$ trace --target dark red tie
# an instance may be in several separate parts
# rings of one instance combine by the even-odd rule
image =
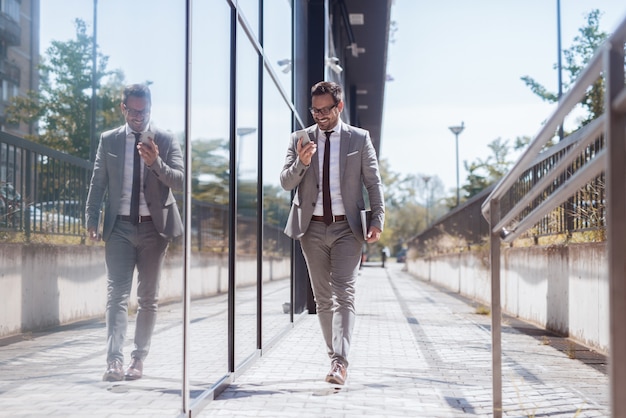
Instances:
[[[322,182],[323,206],[323,211],[324,223],[329,226],[332,222],[332,209],[331,205],[330,182],[330,173],[329,175],[330,167],[330,137],[333,131],[325,131],[326,139],[324,152]]]
[[[140,171],[141,167],[140,162],[140,157],[137,148],[141,135],[141,134],[137,132],[133,132],[135,137],[133,166],[133,178],[131,199],[130,208],[130,215],[131,223],[135,225],[138,224],[139,218],[139,206],[140,184],[141,175]]]

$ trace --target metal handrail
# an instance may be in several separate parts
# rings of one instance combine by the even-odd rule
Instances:
[[[610,376],[611,412],[614,417],[626,416],[626,400],[620,393],[620,388],[626,384],[626,331],[621,320],[626,316],[626,259],[622,256],[626,250],[626,199],[623,182],[626,177],[626,100],[624,50],[626,39],[626,19],[623,19],[611,36],[603,43],[567,94],[562,99],[556,109],[512,168],[498,183],[482,205],[481,212],[489,223],[490,235],[492,337],[493,409],[495,418],[502,418],[501,292],[500,287],[501,242],[509,242],[532,227],[548,213],[568,199],[592,179],[605,172],[607,187],[606,199],[607,205],[606,221],[608,233],[607,243],[609,264],[609,280]],[[560,144],[558,151],[564,154],[557,160],[511,209],[502,210],[501,201],[525,172],[535,164],[538,158],[545,159],[540,153],[562,123],[584,96],[588,88],[602,76],[606,78],[605,113],[574,137],[568,138],[569,144]],[[591,145],[603,134],[606,146],[591,157],[570,177],[563,174],[581,154],[576,151]],[[505,229],[543,193],[547,192],[559,176],[566,177],[541,203],[534,207],[510,230]]]
[[[597,170],[597,164],[593,163],[593,170],[590,175],[586,173],[592,169],[587,165],[578,171],[576,175],[567,180],[554,194],[552,200],[558,200],[557,204],[552,204],[550,197],[539,206],[533,209],[522,222],[518,223],[515,228],[507,229],[508,225],[514,220],[516,216],[534,200],[555,180],[578,158],[576,151],[585,148],[595,141],[602,133],[605,116],[602,115],[580,131],[581,135],[571,135],[572,141],[568,143],[568,150],[564,157],[558,160],[551,170],[538,181],[527,194],[518,201],[505,215],[501,214],[501,218],[497,225],[493,227],[493,231],[501,231],[504,242],[510,242],[534,225],[554,208],[559,205],[589,181],[599,174],[602,170]],[[592,162],[604,156],[603,151],[598,153]],[[537,161],[532,161],[531,167],[535,165]],[[565,195],[565,188],[569,194]],[[584,177],[581,172],[585,173]],[[575,184],[571,185],[574,180]]]
[[[504,242],[510,243],[521,234],[529,229],[555,208],[564,202],[578,190],[601,173],[606,165],[606,151],[604,150],[597,154],[595,158],[577,172],[560,187],[547,199],[540,204],[511,230],[506,229],[506,223],[502,219],[492,230],[503,231],[500,235]],[[556,177],[561,174],[557,170],[553,176],[547,176],[542,180],[549,180],[553,177]],[[516,206],[524,206],[522,202],[529,200],[525,197]],[[539,194],[543,189],[537,186],[532,189],[537,189]],[[509,218],[512,212],[509,212]]]
[[[547,122],[540,130],[535,138],[513,167],[498,183],[490,195],[483,204],[482,208],[482,212],[487,220],[489,217],[489,204],[492,199],[500,200],[503,196],[514,184],[522,173],[530,167],[534,158],[539,154],[541,150],[554,135],[558,127],[575,106],[580,102],[584,95],[588,86],[592,84],[600,77],[602,68],[602,53],[603,47],[601,47],[590,62],[570,91],[566,93],[559,105]]]

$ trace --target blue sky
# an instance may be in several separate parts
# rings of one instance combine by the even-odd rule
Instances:
[[[386,86],[381,156],[389,161],[392,170],[397,172],[438,176],[444,183],[446,191],[456,187],[455,139],[448,127],[464,122],[466,128],[459,136],[460,181],[462,185],[467,174],[462,162],[485,158],[489,153],[488,144],[499,137],[512,143],[517,136],[534,136],[554,109],[531,92],[519,78],[528,74],[555,93],[558,88],[557,72],[553,67],[557,61],[557,13],[556,0],[445,0],[431,1],[395,0],[392,10],[392,20],[396,21],[398,29],[389,50],[388,73],[395,79]],[[600,28],[609,33],[626,17],[626,2],[619,0],[561,0],[562,48],[569,48],[580,27],[586,24],[585,15],[594,8],[604,11]]]
[[[487,144],[497,138],[513,141],[517,136],[534,136],[553,110],[553,106],[543,102],[525,86],[519,78],[527,74],[556,92],[557,74],[553,67],[557,59],[556,0],[394,0],[392,16],[398,27],[388,53],[388,73],[395,79],[386,85],[381,157],[389,162],[391,170],[403,174],[422,174],[440,177],[447,192],[456,186],[455,140],[448,127],[463,122],[466,127],[459,137],[460,178],[462,184],[466,176],[462,163],[488,156]],[[154,100],[153,114],[158,124],[176,132],[183,131],[184,83],[184,2],[180,0],[98,0],[98,42],[103,52],[110,56],[109,68],[123,68],[128,82],[151,80]],[[41,52],[45,51],[51,39],[66,40],[74,37],[73,19],[80,16],[90,27],[93,20],[93,0],[41,0]],[[562,47],[566,49],[570,46],[579,28],[585,24],[585,15],[594,8],[602,10],[601,28],[610,33],[626,16],[626,3],[622,0],[561,0]],[[201,2],[195,2],[197,20],[193,27],[208,30],[227,16],[203,16]],[[201,109],[200,113],[220,117],[216,109]],[[206,64],[207,68],[220,66],[217,60]],[[280,10],[284,9],[284,0],[265,0],[278,2]],[[199,125],[208,119],[204,116],[195,119]],[[283,153],[276,153],[281,165]]]

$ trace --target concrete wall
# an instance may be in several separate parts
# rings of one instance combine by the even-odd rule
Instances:
[[[607,353],[609,348],[608,263],[605,243],[592,243],[561,246],[518,248],[503,248],[501,259],[501,298],[503,311],[510,314],[572,338],[603,353]],[[407,268],[410,273],[422,279],[431,281],[485,304],[489,305],[491,298],[490,271],[487,253],[471,253],[467,252],[420,259],[411,258],[407,259]]]
[[[608,262],[604,243],[596,244],[575,244],[559,247],[502,248],[501,291],[502,309],[508,314],[519,317],[573,338],[604,353],[608,352],[609,341],[608,282]],[[64,246],[0,244],[0,337],[27,331],[37,330],[103,315],[106,301],[106,282],[103,248],[99,246]],[[485,304],[490,304],[490,273],[487,253],[460,253],[421,259],[408,258],[407,270],[419,278],[432,281]],[[228,290],[227,255],[194,255],[191,260],[189,286],[193,298],[211,296]],[[182,259],[180,251],[170,250],[166,259],[160,290],[161,303],[181,300],[182,286]],[[290,259],[267,259],[263,267],[263,280],[275,280],[290,277]],[[255,259],[238,258],[236,280],[239,285],[253,284],[256,277]]]
[[[103,316],[106,302],[106,276],[104,262],[104,248],[100,246],[64,246],[8,244],[0,244],[0,337],[27,331],[40,330],[85,319]],[[189,287],[192,298],[205,297],[228,291],[227,254],[192,254],[189,278]],[[160,286],[160,303],[182,300],[182,255],[179,250],[170,249],[166,258]],[[263,280],[275,280],[290,278],[290,259],[270,258],[263,263]],[[256,283],[256,257],[238,257],[236,276],[237,287]],[[134,296],[131,300],[131,307],[136,307]],[[133,296],[136,289],[136,280],[133,287]]]

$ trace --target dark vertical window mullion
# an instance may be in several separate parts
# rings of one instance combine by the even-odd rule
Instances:
[[[292,65],[291,78],[291,93],[290,101],[297,107],[298,103],[296,102],[295,89],[296,82],[294,74],[298,68],[296,64],[296,59],[295,48],[296,44],[295,17],[297,13],[299,2],[292,2],[291,19],[291,36],[292,40],[291,49],[291,61]],[[296,264],[295,256],[296,254],[296,245],[295,240],[290,240],[290,304],[291,308],[289,311],[289,323],[294,323],[294,311],[296,300],[296,288],[295,284]],[[291,119],[291,130],[294,131],[300,129],[296,128],[297,122],[296,115],[292,110]],[[290,195],[290,203],[293,196],[293,191]]]
[[[237,69],[237,30],[238,12],[237,7],[231,4],[230,42],[232,46],[230,50],[230,66],[231,70],[230,91],[229,110],[230,124],[230,128],[229,189],[229,245],[228,296],[228,371],[232,373],[235,371],[235,278],[237,231],[237,193],[236,162],[236,91]]]
[[[190,416],[191,405],[190,392],[190,344],[191,300],[189,282],[189,278],[191,267],[191,229],[192,197],[191,191],[192,179],[191,169],[192,165],[191,132],[191,83],[192,77],[191,70],[192,14],[192,0],[186,0],[185,6],[186,10],[185,19],[186,23],[185,44],[185,107],[184,111],[185,125],[185,146],[184,151],[185,165],[188,169],[185,172],[184,198],[183,202],[184,214],[184,248],[183,257],[184,261],[183,268],[183,313],[182,368],[182,413]],[[198,236],[203,232],[200,226]]]
[[[257,349],[262,350],[262,341],[263,331],[262,327],[263,289],[263,250],[264,236],[263,232],[264,228],[263,195],[263,143],[262,139],[263,135],[263,92],[264,86],[263,82],[265,53],[263,49],[263,53],[258,55],[258,94],[257,98],[258,102],[257,106],[258,110],[257,161],[257,267]],[[259,0],[259,23],[258,40],[261,47],[264,48],[264,27],[263,0]]]

